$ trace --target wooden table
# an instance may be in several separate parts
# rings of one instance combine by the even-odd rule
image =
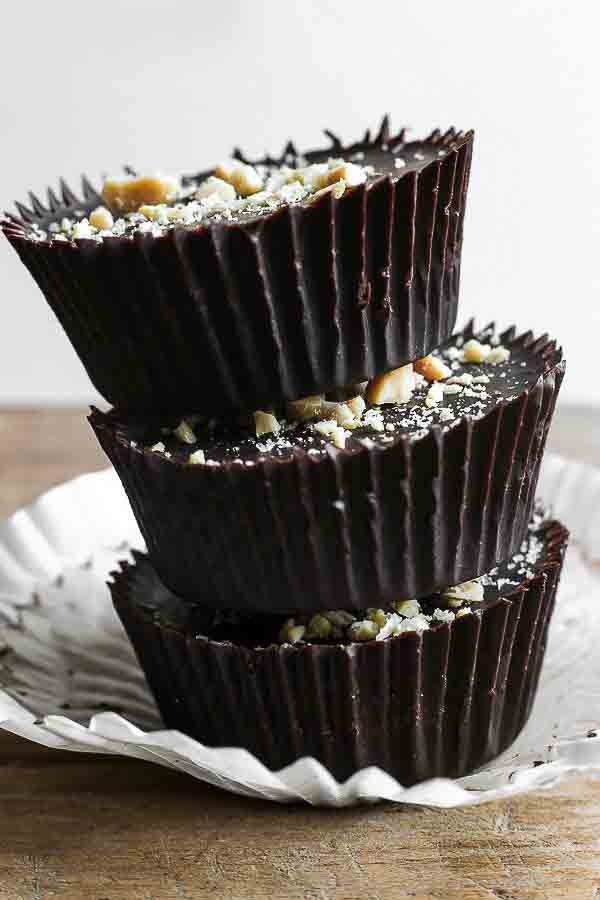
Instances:
[[[0,732],[0,900],[190,900],[194,898],[332,900],[398,900],[406,897],[436,900],[511,900],[600,898],[600,781],[582,779],[558,789],[460,811],[428,811],[384,805],[366,809],[337,811],[280,806],[233,797],[173,772],[140,762],[47,751]],[[51,485],[106,464],[80,411],[8,411],[0,414],[0,515],[5,515]],[[567,412],[553,442],[564,449],[574,443],[584,455],[593,458],[592,445],[574,441]]]

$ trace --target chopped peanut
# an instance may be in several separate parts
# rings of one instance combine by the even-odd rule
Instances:
[[[425,378],[429,382],[446,379],[452,375],[452,370],[447,366],[437,357],[429,355],[414,362],[414,370]]]
[[[297,177],[308,190],[314,191],[327,185],[326,179],[329,168],[328,163],[314,163],[297,170]]]
[[[188,463],[195,464],[199,464],[203,465],[206,462],[204,450],[199,449],[189,455],[188,459]]]
[[[413,599],[409,600],[399,600],[391,603],[392,608],[395,609],[396,613],[404,617],[410,618],[420,614],[420,606],[417,600]]]
[[[174,434],[177,439],[183,443],[192,444],[196,443],[197,438],[193,430],[187,421],[184,418],[174,430]]]
[[[337,406],[335,411],[336,415],[336,419],[339,426],[343,426],[353,421],[354,415],[347,403],[339,403]]]
[[[380,405],[388,403],[406,403],[412,396],[415,381],[413,367],[411,363],[409,365],[393,370],[382,375],[377,376],[369,382],[366,393],[368,402],[375,405]]]
[[[350,626],[349,630],[351,638],[356,641],[368,641],[376,638],[380,629],[379,625],[375,622],[368,620],[363,620],[354,623]]]
[[[273,433],[278,433],[282,427],[274,415],[270,413],[262,411],[255,411],[254,416],[255,430],[256,436],[260,436],[264,434]]]
[[[290,643],[294,644],[299,642],[303,639],[306,629],[305,625],[296,625],[294,619],[288,619],[281,628],[279,635],[279,640],[283,643]]]
[[[379,628],[383,628],[387,622],[388,618],[388,614],[383,609],[379,608],[368,608],[367,611],[367,618],[371,621],[376,623]]]
[[[262,190],[264,186],[261,177],[255,168],[238,160],[230,159],[220,164],[215,170],[215,176],[220,179],[232,185],[238,194],[243,197],[247,197]]]
[[[323,400],[322,395],[312,395],[293,401],[289,401],[286,406],[288,419],[295,420],[306,421],[318,415],[321,411]]]
[[[481,602],[484,597],[484,587],[479,581],[469,581],[446,589],[441,596],[446,601],[449,606],[460,606],[464,602]]]
[[[311,617],[308,623],[306,630],[306,638],[310,639],[327,639],[331,633],[332,629],[332,624],[321,614],[316,614]]]
[[[212,196],[216,194],[220,199],[226,202],[231,202],[235,200],[236,196],[236,191],[234,186],[226,180],[214,176],[210,176],[200,184],[194,195],[194,200],[201,200]]]
[[[105,180],[101,194],[103,199],[109,207],[120,212],[135,212],[142,206],[146,204],[152,205],[170,202],[176,198],[180,187],[179,180],[172,176],[165,176],[159,174],[151,176],[136,176],[110,177]]]
[[[510,350],[502,346],[491,347],[486,344],[482,344],[475,339],[471,339],[465,344],[463,352],[465,363],[479,363],[496,364],[510,360]]]
[[[486,357],[486,363],[491,364],[496,364],[508,361],[510,358],[510,350],[502,346],[498,346],[490,349]]]
[[[364,183],[367,176],[364,169],[352,163],[343,162],[338,165],[329,169],[316,179],[318,188],[325,188],[333,185],[337,182],[341,181],[348,186],[352,186]]]
[[[308,198],[312,201],[322,196],[327,193],[332,193],[335,198],[338,199],[345,193],[346,184],[343,180],[339,180],[317,191]]]
[[[362,396],[357,396],[345,402],[350,409],[356,418],[360,418],[366,409],[366,405],[364,400]]]
[[[102,206],[99,206],[92,211],[89,217],[89,224],[99,230],[109,229],[113,227],[114,223],[114,219],[113,216],[109,210]]]
[[[328,436],[333,434],[338,427],[336,420],[330,419],[332,420],[322,420],[315,423],[313,427],[315,431],[324,436]]]
[[[147,219],[151,221],[158,221],[166,212],[167,208],[165,204],[152,205],[144,204],[138,208],[138,213],[142,215]]]
[[[346,627],[355,621],[355,617],[353,614],[343,610],[330,610],[322,612],[322,615],[331,622],[332,625],[339,627]]]
[[[481,363],[485,362],[489,348],[482,344],[477,339],[471,339],[465,343],[463,352],[464,356],[464,361],[467,363]]]

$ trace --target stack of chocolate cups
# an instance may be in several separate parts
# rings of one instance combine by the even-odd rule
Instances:
[[[50,190],[48,207],[34,196],[1,226],[43,291],[98,389],[114,407],[108,414],[94,410],[89,420],[126,490],[149,551],[121,564],[110,583],[113,599],[167,725],[212,746],[243,746],[274,770],[305,756],[316,757],[340,781],[366,766],[377,765],[407,785],[434,776],[463,776],[511,745],[532,708],[567,538],[565,529],[534,506],[538,474],[564,368],[561,351],[549,337],[470,324],[454,334],[472,133],[434,131],[425,141],[408,142],[403,132],[392,136],[385,118],[377,135],[347,147],[330,134],[331,147],[301,155],[289,143],[282,157],[251,163],[239,153],[212,172],[176,179],[160,176],[107,179],[98,193],[85,178],[82,199],[62,183],[60,198]]]

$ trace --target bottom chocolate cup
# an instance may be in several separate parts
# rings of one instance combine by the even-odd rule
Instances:
[[[238,746],[246,749],[275,771],[306,755],[318,759],[340,782],[366,766],[378,766],[406,786],[435,776],[462,777],[501,753],[514,741],[529,717],[536,691],[568,535],[556,520],[534,523],[523,551],[483,578],[484,600],[461,608],[462,615],[430,618],[425,630],[407,630],[384,640],[339,643],[276,643],[271,636],[276,617],[258,615],[254,620],[233,618],[230,627],[220,615],[218,626],[209,622],[214,613],[203,606],[183,602],[162,585],[146,555],[136,554],[135,564],[123,563],[111,586],[115,607],[130,637],[167,727],[181,731],[208,746]],[[422,601],[425,609],[432,609],[439,596]],[[233,640],[222,637],[229,626]],[[256,639],[261,628],[265,639]]]

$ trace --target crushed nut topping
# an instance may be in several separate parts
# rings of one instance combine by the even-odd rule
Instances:
[[[287,619],[280,630],[279,639],[281,643],[315,642],[320,640],[335,641],[364,642],[373,640],[382,641],[410,631],[422,632],[429,629],[432,623],[439,622],[451,623],[456,615],[452,610],[443,606],[435,607],[430,614],[425,614],[419,601],[415,599],[408,601],[393,601],[387,609],[377,608],[367,609],[361,619],[355,614],[342,610],[329,611],[308,616],[301,616]],[[468,606],[464,606],[463,615],[471,610]],[[461,601],[461,605],[470,602],[466,599]]]
[[[128,175],[106,178],[101,194],[108,209],[100,215],[97,209],[87,218],[76,221],[66,218],[49,226],[48,231],[53,240],[87,238],[99,241],[108,236],[130,234],[136,231],[158,236],[167,228],[177,224],[191,226],[210,220],[231,220],[276,209],[282,205],[310,201],[330,191],[336,197],[342,196],[346,189],[364,183],[374,170],[369,166],[360,166],[340,158],[331,158],[326,162],[309,164],[298,158],[296,168],[286,164],[281,166],[250,165],[236,159],[226,160],[217,166],[212,175],[184,189],[177,177],[163,175],[143,176]],[[37,240],[42,239],[42,233],[31,231],[31,238]],[[112,212],[122,216],[115,220]]]
[[[477,615],[488,590],[491,596],[497,595],[505,588],[513,589],[535,575],[535,567],[544,554],[544,541],[539,535],[539,528],[545,521],[543,513],[536,513],[529,529],[528,535],[518,553],[509,561],[500,565],[484,576],[452,587],[426,598],[391,601],[385,608],[369,608],[359,614],[343,610],[332,610],[286,619],[279,633],[279,641],[283,643],[384,641],[406,632],[422,633],[439,624],[448,624],[466,615]]]

